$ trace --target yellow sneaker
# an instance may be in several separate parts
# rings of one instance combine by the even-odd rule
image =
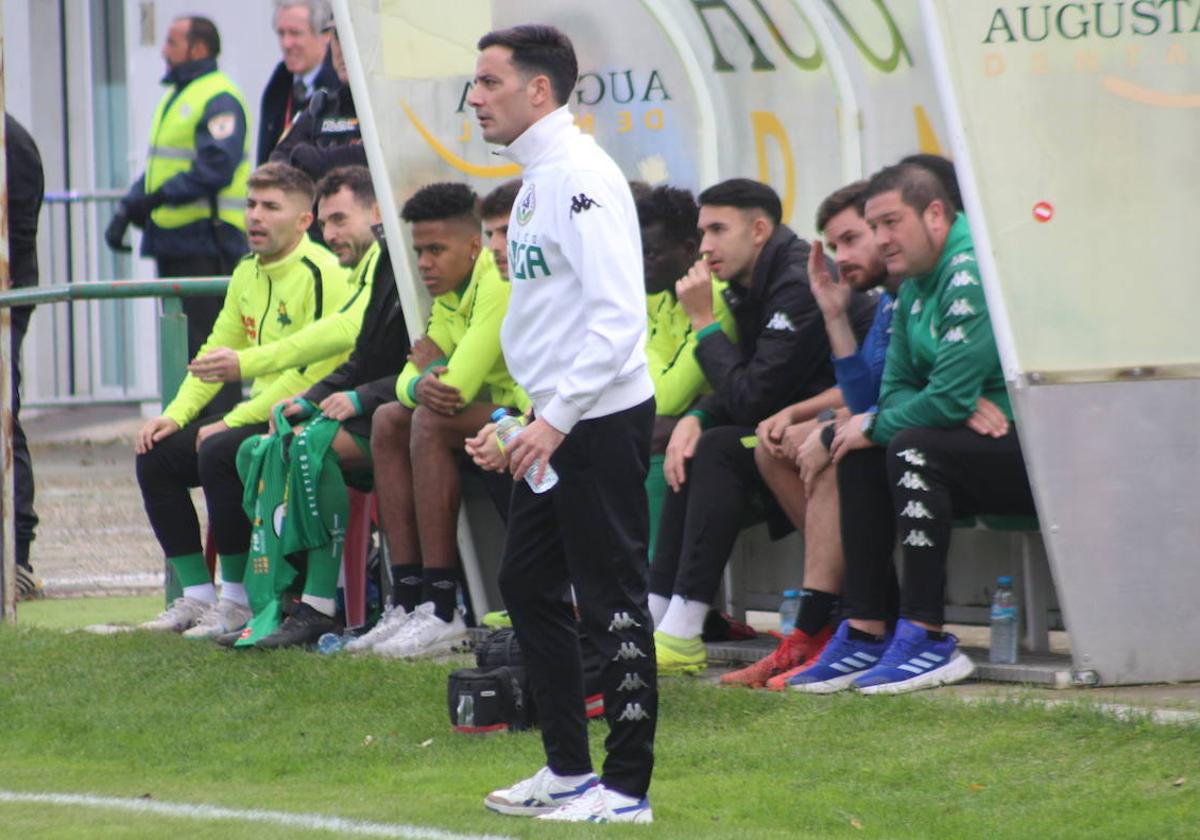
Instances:
[[[657,630],[654,634],[658,672],[665,674],[677,673],[688,674],[697,674],[707,668],[707,650],[700,637],[682,638],[670,635]]]
[[[483,627],[494,629],[511,628],[512,622],[507,611],[493,611],[485,614],[482,618],[480,622]]]

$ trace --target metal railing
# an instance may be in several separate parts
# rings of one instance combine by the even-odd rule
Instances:
[[[21,289],[0,293],[0,308],[30,305],[138,298],[158,298],[162,300],[162,310],[158,318],[159,398],[164,408],[173,398],[186,375],[188,358],[187,319],[182,308],[182,297],[224,295],[229,281],[224,277],[144,280],[91,281]],[[16,600],[15,586],[6,582],[15,581],[15,552],[6,551],[2,559],[0,605],[0,620],[15,620]],[[181,593],[171,568],[167,563],[167,595],[169,600]],[[5,507],[3,528],[5,533],[14,533],[15,527],[13,510],[10,505]],[[9,424],[0,423],[0,452],[9,451]],[[0,479],[11,482],[10,477],[3,474],[4,467],[0,463]],[[7,384],[8,378],[0,373],[0,382]]]

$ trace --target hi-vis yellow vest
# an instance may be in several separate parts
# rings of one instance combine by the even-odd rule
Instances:
[[[151,131],[151,145],[146,167],[144,190],[148,196],[174,176],[191,169],[196,157],[195,134],[209,101],[218,94],[227,93],[236,99],[246,117],[246,129],[242,160],[235,172],[231,182],[216,195],[219,219],[245,231],[244,215],[250,164],[250,131],[248,112],[244,98],[231,79],[218,70],[197,78],[187,85],[172,99],[175,91],[168,91],[158,105]],[[157,207],[149,216],[156,226],[166,229],[178,228],[211,217],[212,207],[208,198],[201,198],[187,204]]]

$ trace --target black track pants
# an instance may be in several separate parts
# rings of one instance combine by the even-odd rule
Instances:
[[[642,797],[649,786],[653,763],[653,745],[658,711],[653,629],[647,606],[645,567],[648,515],[645,481],[655,406],[651,399],[639,406],[601,418],[579,421],[551,459],[559,477],[558,485],[545,494],[535,495],[524,480],[515,483],[508,521],[508,533],[499,584],[529,671],[549,767],[560,775],[584,774],[590,770],[580,647],[571,608],[562,598],[568,583],[574,586],[582,628],[609,661],[602,677],[605,708],[610,730],[602,779],[605,785],[631,796]]]

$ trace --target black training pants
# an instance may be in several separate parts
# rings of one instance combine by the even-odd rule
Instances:
[[[742,438],[754,435],[754,429],[738,426],[720,426],[703,432],[688,470],[688,479],[679,492],[668,492],[661,516],[659,536],[650,572],[650,591],[668,599],[675,593],[686,599],[711,604],[719,587],[723,570],[745,521],[751,501],[764,486],[755,464],[754,450],[742,444]]]
[[[238,427],[213,435],[206,440],[197,454],[195,447],[197,433],[203,422],[193,422],[176,433],[160,440],[149,452],[136,456],[136,472],[148,518],[166,558],[202,552],[203,548],[197,515],[188,490],[197,486],[203,487],[208,515],[218,553],[225,555],[241,554],[249,551],[250,525],[242,507],[243,487],[236,469],[236,452],[246,438],[267,432],[266,423]]]
[[[182,309],[187,318],[188,358],[193,361],[210,334],[223,305],[223,298],[219,296],[194,296],[182,298]],[[157,273],[160,278],[189,277],[228,276],[232,270],[222,257],[211,256],[199,257],[157,258]],[[224,384],[205,407],[205,416],[222,416],[242,401],[242,382],[230,382]]]
[[[656,662],[645,580],[648,511],[645,484],[654,414],[653,399],[638,406],[600,418],[579,421],[550,461],[560,477],[556,486],[545,494],[534,494],[525,481],[515,482],[508,522],[508,533],[499,582],[529,672],[549,767],[561,776],[591,772],[579,641],[571,606],[562,597],[567,585],[573,584],[583,629],[608,660],[602,676],[605,710],[610,729],[602,780],[605,785],[630,796],[643,797],[650,783],[657,712]]]
[[[961,427],[953,429],[913,428],[903,430],[892,438],[882,459],[868,452],[852,453],[839,466],[843,543],[846,562],[846,594],[853,618],[886,618],[888,581],[894,539],[898,534],[905,563],[899,614],[904,618],[939,626],[944,622],[946,563],[954,519],[982,514],[1032,515],[1036,512],[1017,433],[1014,427],[1003,438],[991,438]],[[887,481],[888,499],[878,490],[881,480]]]

